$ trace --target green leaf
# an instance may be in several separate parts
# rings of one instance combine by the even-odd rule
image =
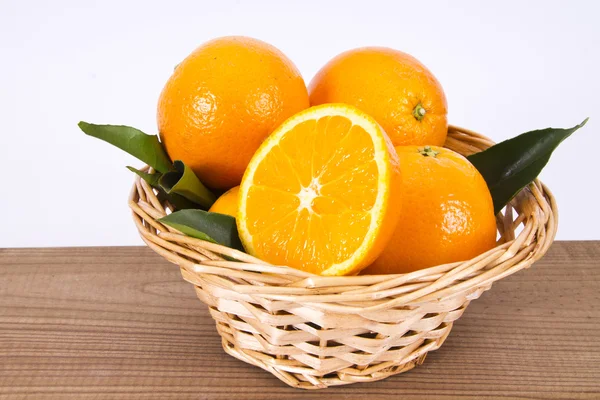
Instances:
[[[205,209],[209,209],[216,200],[216,196],[202,184],[193,171],[189,168],[181,161],[178,160],[173,163],[175,171],[169,171],[162,176],[159,181],[159,185],[164,189],[167,194],[178,194],[200,205]]]
[[[177,210],[198,209],[198,205],[179,195],[175,194],[170,194],[165,193],[162,189],[158,189],[157,199],[162,202],[165,200],[169,201]]]
[[[176,229],[189,236],[200,239],[216,243],[242,251],[244,250],[238,235],[235,218],[222,214],[209,212],[197,210],[184,210],[178,211],[159,219],[159,221]]]
[[[528,132],[497,144],[481,152],[473,154],[466,158],[476,167],[485,179],[493,199],[496,214],[522,189],[536,178],[547,163],[552,153],[560,143],[577,130],[584,126],[588,119],[586,118],[581,124],[569,129],[550,128]]]
[[[194,209],[198,208],[196,204],[179,195],[175,194],[168,194],[162,189],[158,183],[160,178],[164,174],[158,173],[160,172],[149,173],[141,171],[130,166],[127,166],[128,169],[138,175],[147,182],[150,186],[158,190],[157,198],[162,202],[166,200],[170,202],[175,208],[179,210],[188,209]]]
[[[151,187],[156,188],[158,187],[158,182],[162,174],[158,172],[150,173],[149,173],[142,171],[130,166],[125,167],[139,176],[147,182]]]
[[[108,125],[96,125],[81,121],[78,125],[82,131],[88,135],[105,141],[127,152],[160,172],[164,173],[172,169],[172,165],[170,159],[160,143],[156,135],[148,135],[137,129],[128,126]]]

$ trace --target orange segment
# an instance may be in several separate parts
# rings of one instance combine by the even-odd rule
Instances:
[[[272,225],[278,224],[288,216],[293,214],[294,217],[300,204],[298,197],[295,194],[261,185],[255,185],[251,187],[246,195],[250,204],[262,204],[262,207],[255,207],[247,210],[247,216],[251,222],[247,226],[248,230],[251,235],[256,235],[264,231]]]
[[[399,161],[390,140],[380,126],[370,117],[352,106],[340,104],[327,104],[302,111],[286,121],[261,145],[249,164],[241,183],[239,197],[238,230],[245,248],[251,254],[273,264],[284,265],[321,275],[344,275],[356,273],[374,261],[383,250],[395,228],[399,214],[400,180]]]

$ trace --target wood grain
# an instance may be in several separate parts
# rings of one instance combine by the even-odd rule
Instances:
[[[192,286],[182,280],[178,269],[144,247],[37,249],[0,249],[0,399],[369,399],[397,398],[408,399],[503,398],[550,399],[600,398],[600,242],[556,242],[545,258],[532,268],[500,281],[492,289],[470,305],[441,349],[429,355],[425,364],[410,372],[381,381],[310,392],[289,388],[268,373],[227,356],[220,347],[220,340],[205,306],[196,298]]]

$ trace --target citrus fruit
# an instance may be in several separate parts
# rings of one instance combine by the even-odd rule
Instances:
[[[193,170],[203,183],[215,189],[228,189],[239,184],[248,162],[263,140],[288,117],[309,106],[308,95],[304,81],[294,64],[276,48],[259,40],[245,37],[223,37],[207,42],[199,47],[177,66],[165,86],[159,98],[157,119],[160,138],[172,160],[181,160]]]
[[[233,217],[237,217],[238,196],[239,190],[239,186],[236,186],[221,195],[210,208],[208,211],[213,212],[229,215]]]
[[[492,199],[485,181],[475,167],[465,158],[459,154],[448,149],[432,146],[398,146],[397,150],[403,175],[402,186],[402,208],[396,229],[386,248],[377,260],[362,272],[366,274],[393,274],[409,272],[424,268],[442,264],[470,259],[494,247],[496,239],[496,224]]]
[[[410,55],[390,48],[374,47],[367,47],[347,51],[337,56],[330,61],[318,72],[309,85],[310,105],[341,102],[353,105],[375,118],[390,137],[394,145],[443,145],[447,134],[447,105],[445,95],[438,81],[426,67]]]
[[[353,107],[342,104],[327,104],[302,111],[283,123],[259,148],[249,164],[240,186],[237,226],[243,244],[248,253],[275,265],[284,265],[322,275],[343,275],[355,273],[372,262],[384,248],[397,223],[400,197],[400,172],[396,153],[388,137],[373,118]]]

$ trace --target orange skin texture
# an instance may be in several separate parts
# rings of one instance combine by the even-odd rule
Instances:
[[[235,218],[237,217],[239,186],[235,186],[226,192],[221,195],[210,208],[208,211],[222,214],[229,215]]]
[[[172,160],[181,160],[192,169],[203,183],[215,189],[228,189],[239,184],[249,160],[265,138],[287,118],[309,106],[307,90],[303,79],[295,65],[281,52],[273,46],[252,38],[231,36],[214,39],[200,46],[178,65],[162,91],[158,104],[157,120],[160,138]]]
[[[386,248],[376,261],[364,270],[361,274],[400,274],[447,263],[468,260],[495,247],[496,241],[496,223],[492,199],[483,177],[466,158],[448,149],[431,146],[433,150],[439,152],[435,157],[424,156],[418,152],[424,147],[414,146],[400,146],[395,148],[398,154],[403,178],[402,184],[403,194],[401,211],[395,231]]]
[[[378,47],[364,47],[344,52],[331,60],[318,72],[309,85],[310,105],[329,103],[344,103],[353,105],[370,115],[383,127],[395,146],[402,145],[443,145],[447,134],[447,104],[445,95],[439,82],[426,67],[413,57],[403,52],[388,48]],[[420,121],[412,114],[419,103],[425,110],[425,114]]]

